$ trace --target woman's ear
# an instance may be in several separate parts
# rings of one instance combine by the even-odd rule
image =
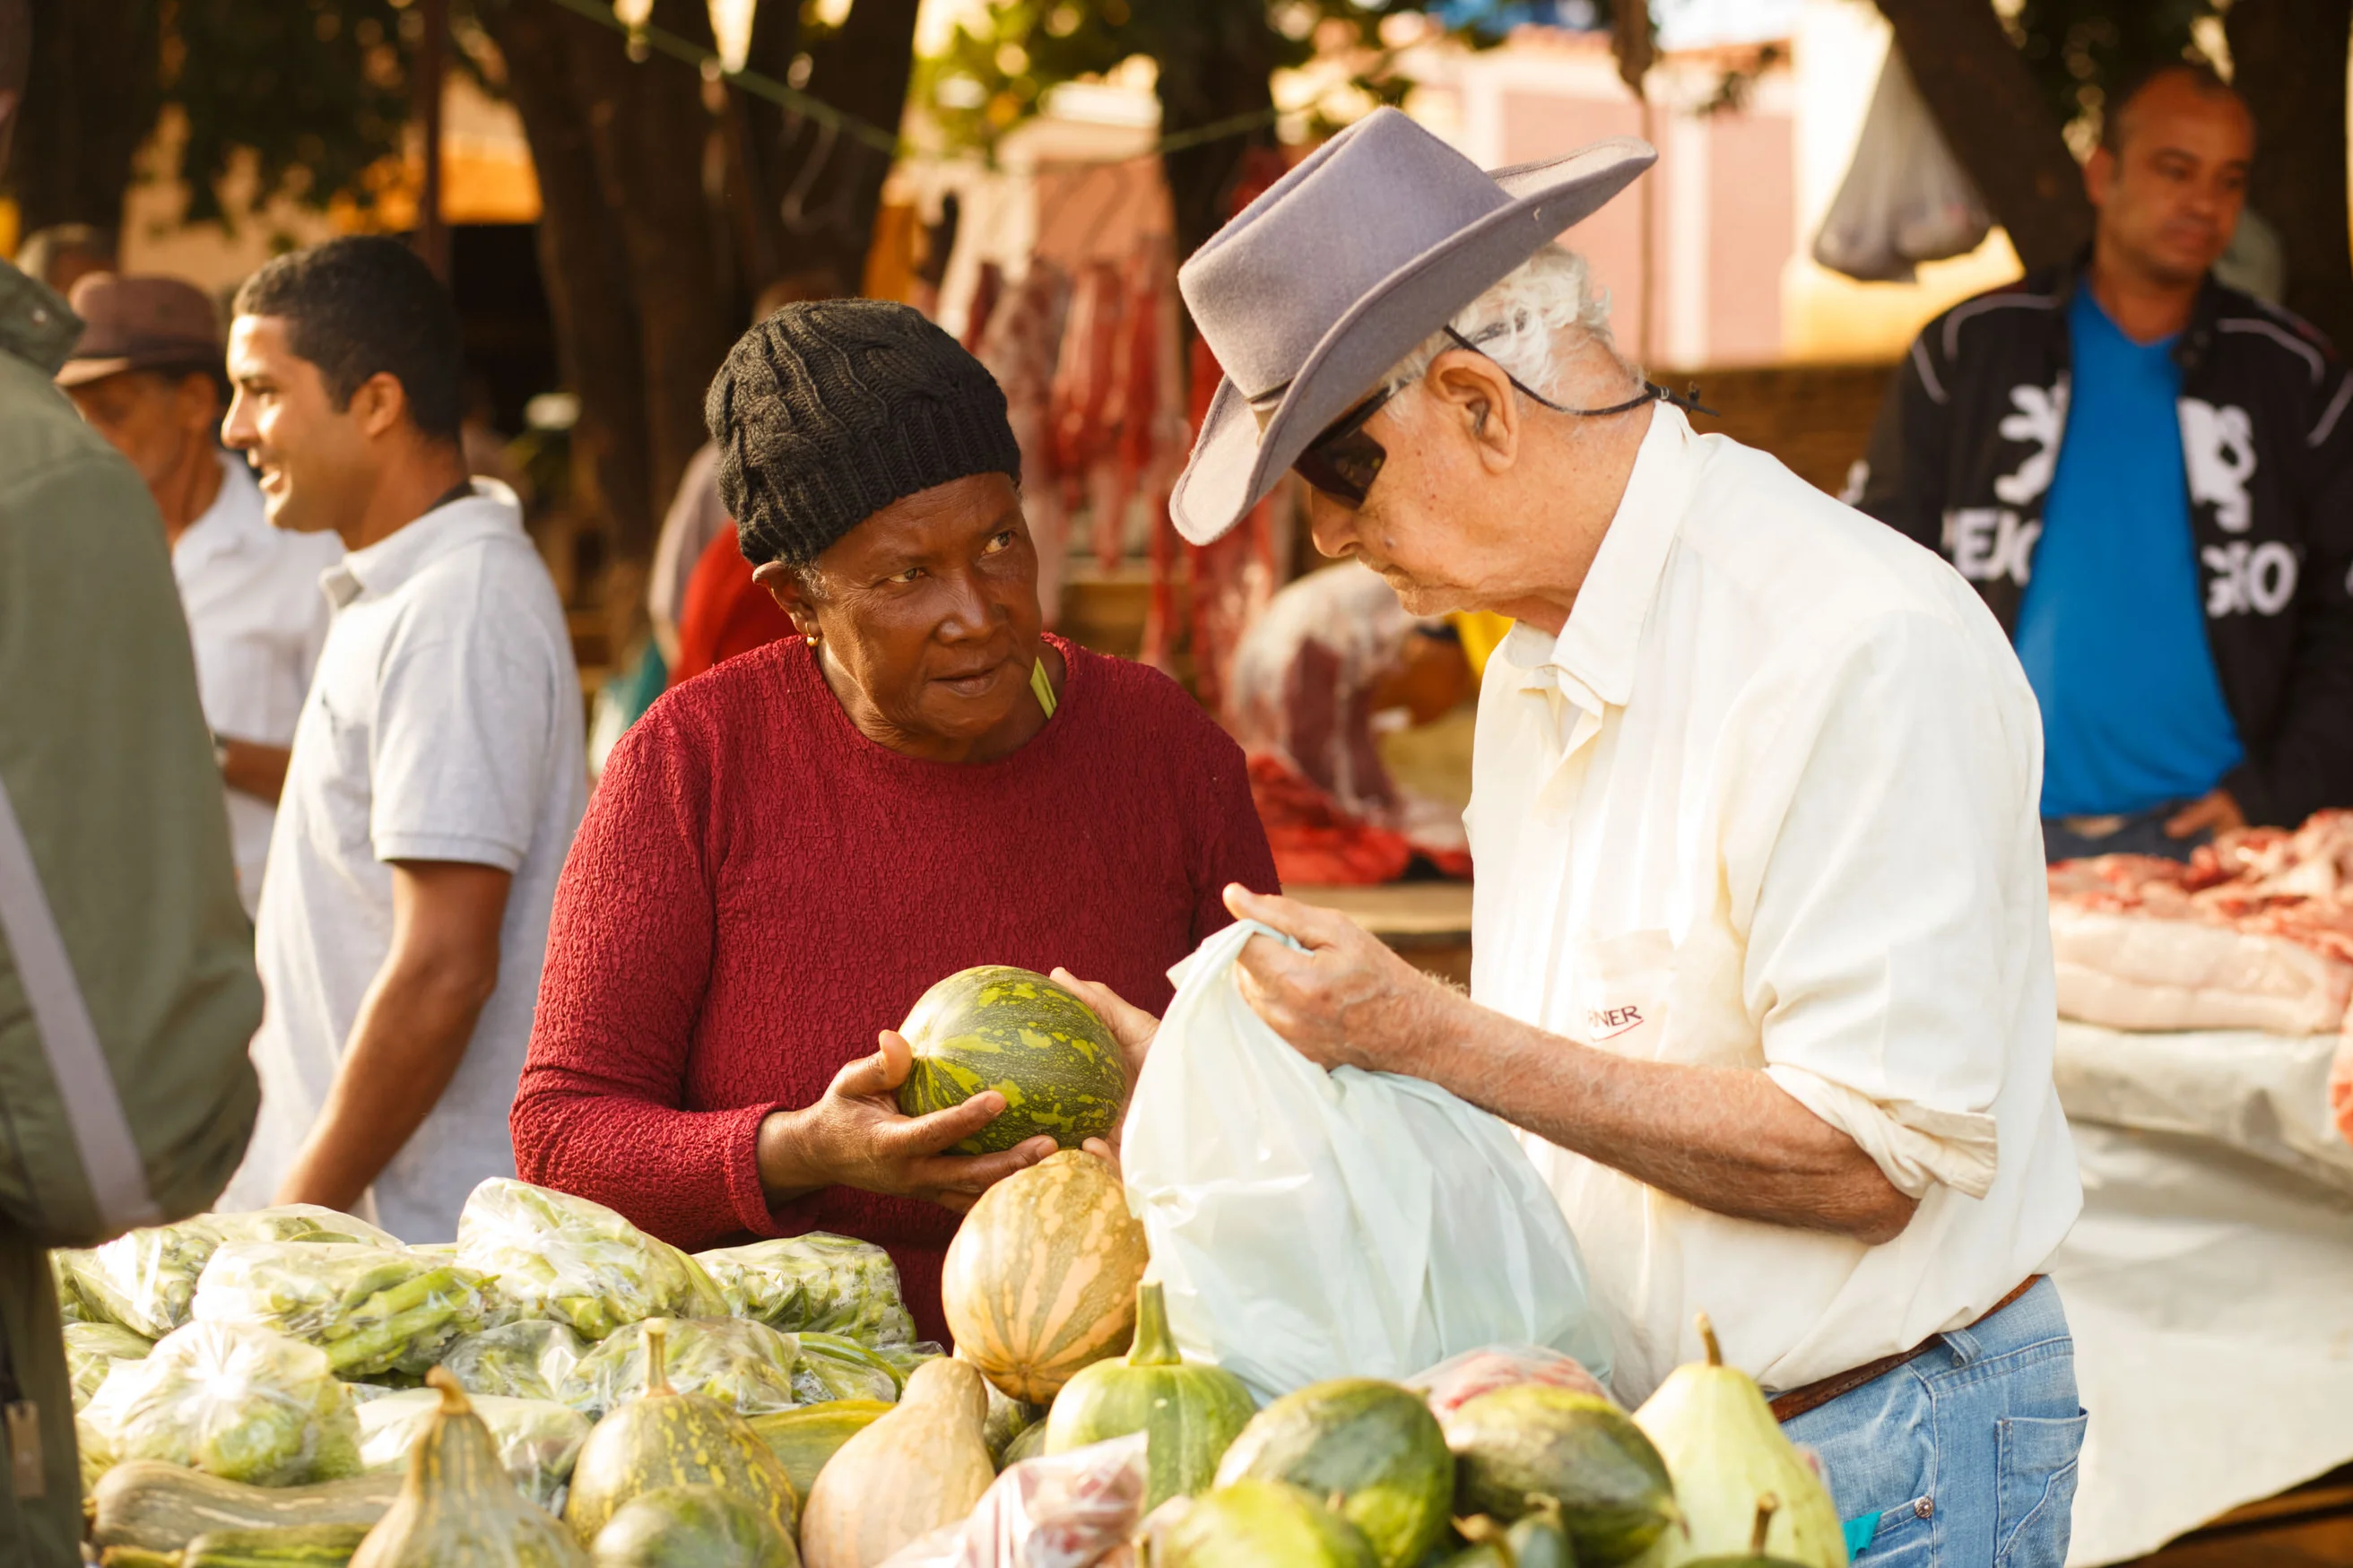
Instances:
[[[754,569],[754,582],[766,589],[777,605],[792,621],[797,632],[807,639],[816,641],[820,632],[815,604],[802,574],[778,561],[769,561]]]

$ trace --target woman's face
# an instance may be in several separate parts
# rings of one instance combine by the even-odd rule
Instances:
[[[993,751],[990,742],[1014,728],[1033,728],[1038,716],[1029,680],[1041,637],[1036,556],[1014,484],[1001,473],[960,479],[909,496],[867,518],[817,559],[807,580],[764,568],[761,576],[803,635],[816,638],[829,683],[860,728],[879,742],[914,755],[960,761]]]

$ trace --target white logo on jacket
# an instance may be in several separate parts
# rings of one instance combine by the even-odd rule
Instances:
[[[2029,582],[2032,552],[2042,528],[2040,522],[2027,521],[2010,508],[1963,508],[1947,512],[1944,519],[1943,548],[1955,568],[1968,581],[1988,582],[2011,576],[2021,588]]]
[[[2069,383],[2063,375],[2048,389],[2026,383],[2012,387],[2010,397],[2016,411],[2000,421],[1997,433],[2009,441],[2034,443],[2035,447],[2012,473],[1996,478],[1992,487],[1997,498],[2014,506],[2024,506],[2047,489],[2054,472],[2069,398]]]
[[[2269,616],[2279,614],[2293,599],[2298,574],[2297,558],[2291,547],[2275,540],[2251,546],[2244,541],[2232,541],[2221,546],[2206,546],[2200,552],[2204,564],[2215,574],[2208,580],[2207,614],[2211,619],[2248,611]]]
[[[2183,397],[2178,405],[2189,487],[2193,503],[2213,505],[2217,524],[2228,532],[2244,532],[2252,524],[2252,505],[2246,484],[2257,467],[2251,416],[2237,405],[2217,407],[2198,398]]]

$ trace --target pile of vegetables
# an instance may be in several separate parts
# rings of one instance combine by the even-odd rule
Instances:
[[[1705,1362],[1681,1369],[1631,1415],[1570,1358],[1538,1347],[1493,1347],[1445,1362],[1405,1384],[1351,1377],[1291,1391],[1261,1409],[1238,1377],[1180,1353],[1116,1171],[1092,1154],[1069,1148],[990,1188],[968,1212],[946,1257],[942,1298],[957,1352],[920,1343],[887,1253],[821,1234],[688,1256],[597,1205],[511,1180],[485,1182],[468,1203],[454,1246],[408,1247],[358,1220],[316,1209],[206,1216],[56,1259],[91,1502],[91,1542],[112,1568],[1845,1568],[1845,1546],[1830,1497],[1701,1320]],[[1102,1040],[1029,976],[959,975],[922,1009],[926,1095],[950,1101],[1000,1070],[1047,1131],[1108,1126],[1122,1090],[1101,1074]],[[1058,1033],[1022,1030],[1013,1003],[1053,1006]]]

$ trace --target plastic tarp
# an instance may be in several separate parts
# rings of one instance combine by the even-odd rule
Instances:
[[[2353,1153],[2329,1130],[2325,1085],[2336,1036],[2284,1037],[2244,1031],[2136,1035],[2063,1022],[2055,1073],[2074,1132],[2085,1192],[2084,1215],[2051,1264],[2075,1337],[2080,1396],[2091,1417],[2079,1481],[2070,1563],[2081,1568],[2134,1559],[2232,1508],[2277,1493],[2353,1458]]]

